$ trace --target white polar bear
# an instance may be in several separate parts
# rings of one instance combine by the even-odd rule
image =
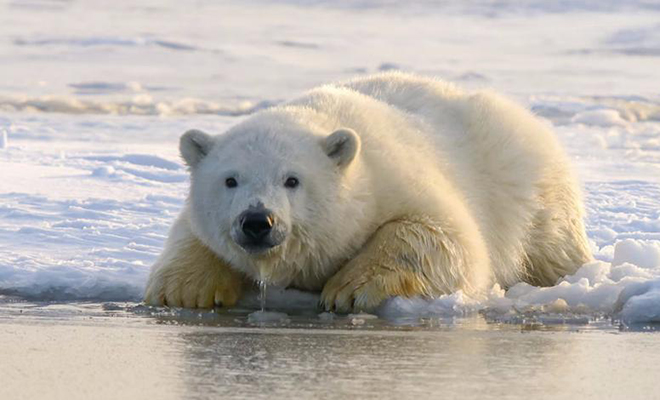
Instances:
[[[173,227],[164,252],[153,267],[146,291],[147,304],[192,307],[211,307],[216,304],[233,305],[246,286],[260,280],[279,285],[321,292],[324,307],[340,311],[372,309],[389,296],[436,296],[461,290],[472,296],[481,294],[496,282],[506,287],[522,280],[539,285],[553,285],[559,277],[572,272],[591,258],[585,234],[580,194],[563,151],[550,129],[526,110],[490,92],[467,93],[441,81],[399,73],[386,73],[314,89],[295,101],[260,112],[217,137],[193,130],[181,136],[180,151],[191,172],[190,194],[185,207]]]

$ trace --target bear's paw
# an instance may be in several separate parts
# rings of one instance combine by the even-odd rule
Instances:
[[[209,308],[235,305],[242,293],[242,280],[239,274],[226,268],[204,271],[192,271],[186,268],[165,268],[166,270],[156,276],[151,278],[147,286],[145,301],[148,305],[193,308]]]
[[[412,271],[383,265],[356,262],[352,261],[343,268],[326,283],[321,295],[321,302],[324,308],[329,311],[347,312],[354,311],[373,311],[381,302],[390,297],[397,296],[412,297],[420,295],[427,296],[429,292],[429,285],[422,276]]]

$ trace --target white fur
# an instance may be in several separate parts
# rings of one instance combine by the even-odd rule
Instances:
[[[590,258],[584,232],[580,195],[566,158],[552,132],[526,110],[490,92],[466,93],[445,82],[398,73],[386,73],[315,89],[289,104],[259,112],[222,135],[211,138],[210,150],[197,161],[190,145],[182,147],[186,157],[194,160],[190,196],[182,215],[190,229],[180,233],[176,224],[170,236],[194,235],[231,267],[253,279],[318,291],[344,266],[361,262],[380,263],[374,257],[395,257],[396,245],[385,252],[379,242],[366,247],[367,240],[388,223],[405,222],[379,235],[386,241],[399,237],[423,256],[426,283],[421,294],[434,295],[460,289],[477,294],[496,282],[508,286],[521,280],[550,285],[559,277],[574,270]],[[249,255],[234,243],[232,234],[238,214],[260,202],[273,211],[288,237],[283,244],[260,256]],[[329,134],[346,129],[333,137],[343,140],[357,134],[356,141],[348,144],[342,158],[327,156]],[[163,267],[180,250],[171,239],[153,271]],[[292,174],[300,179],[300,187],[294,190],[285,189],[281,183]],[[228,175],[238,176],[239,185],[235,190],[223,187]],[[356,293],[355,300],[370,294]],[[344,272],[345,279],[357,279]]]

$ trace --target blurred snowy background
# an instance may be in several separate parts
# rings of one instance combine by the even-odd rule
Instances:
[[[521,102],[555,127],[583,183],[588,210],[587,229],[597,261],[554,287],[541,289],[522,284],[505,293],[495,288],[487,301],[474,301],[457,294],[433,301],[393,299],[381,311],[385,314],[409,313],[463,315],[480,309],[508,317],[524,309],[562,315],[616,315],[627,321],[660,321],[660,2],[639,0],[413,1],[202,1],[0,0],[0,293],[25,296],[38,300],[139,300],[151,264],[161,250],[167,231],[183,202],[187,187],[187,174],[178,157],[178,135],[192,127],[218,134],[254,111],[291,98],[316,84],[394,68],[439,77],[469,88],[490,87]]]

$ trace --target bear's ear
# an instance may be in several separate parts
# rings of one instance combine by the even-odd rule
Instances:
[[[325,138],[323,142],[323,147],[325,152],[339,167],[343,168],[350,165],[360,151],[360,137],[352,130],[345,127],[334,132]]]
[[[194,167],[207,155],[211,148],[213,143],[213,137],[199,130],[194,130],[189,130],[182,135],[180,139],[180,151],[181,155],[188,166]]]

